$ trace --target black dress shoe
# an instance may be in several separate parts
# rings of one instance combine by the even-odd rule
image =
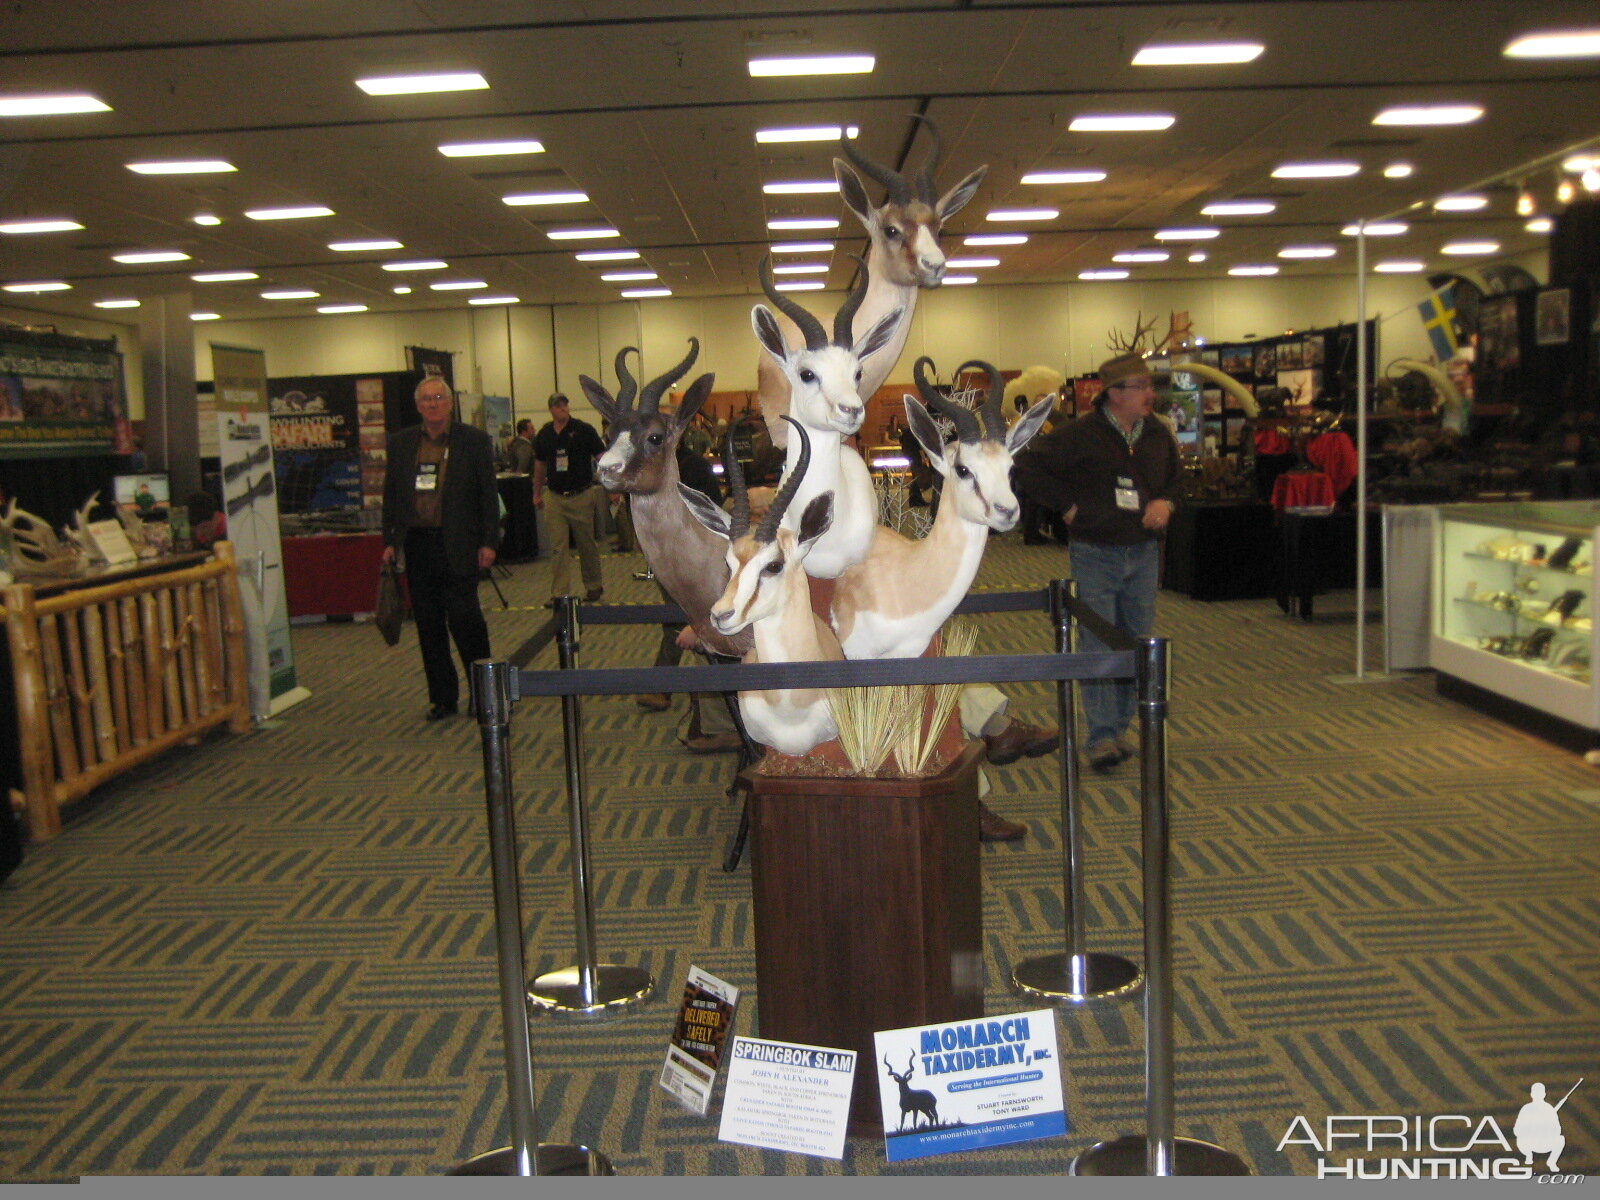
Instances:
[[[426,720],[431,722],[440,720],[446,717],[456,715],[457,711],[457,705],[432,704],[428,709],[425,716]]]

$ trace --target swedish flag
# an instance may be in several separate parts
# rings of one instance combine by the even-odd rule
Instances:
[[[1453,284],[1435,290],[1418,306],[1420,315],[1431,342],[1436,358],[1442,363],[1453,357],[1459,348],[1459,342],[1456,332],[1456,313]]]

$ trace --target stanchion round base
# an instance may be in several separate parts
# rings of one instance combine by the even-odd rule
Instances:
[[[1141,992],[1144,980],[1140,967],[1129,959],[1106,953],[1092,952],[1084,955],[1084,991],[1074,989],[1071,956],[1065,953],[1053,954],[1027,960],[1017,965],[1012,971],[1012,987],[1023,995],[1042,999],[1050,1003],[1083,1003],[1129,999]]]
[[[614,1176],[615,1172],[609,1160],[604,1154],[581,1145],[540,1143],[535,1150],[535,1168],[539,1176]],[[454,1167],[448,1174],[454,1176],[512,1176],[516,1174],[516,1155],[513,1147],[502,1147],[476,1156]]]
[[[1078,1155],[1071,1165],[1070,1174],[1074,1176],[1143,1176],[1147,1174],[1147,1138],[1142,1135],[1130,1135],[1097,1144]],[[1253,1173],[1240,1157],[1216,1145],[1195,1139],[1179,1137],[1173,1140],[1174,1176],[1248,1176]]]
[[[528,988],[529,1009],[533,1014],[580,1021],[602,1021],[624,1016],[651,996],[655,985],[654,977],[644,969],[625,965],[608,964],[597,967],[593,999],[586,1002],[581,992],[579,967],[571,967],[547,973],[534,979]]]

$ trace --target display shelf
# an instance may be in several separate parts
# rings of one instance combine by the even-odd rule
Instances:
[[[1475,552],[1464,552],[1461,557],[1471,560],[1496,563],[1514,567],[1520,567],[1552,573],[1565,574],[1585,578],[1589,577],[1591,569],[1586,565],[1579,569],[1551,566],[1541,561],[1520,560]]]

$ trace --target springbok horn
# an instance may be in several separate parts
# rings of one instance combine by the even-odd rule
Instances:
[[[697,358],[699,347],[698,338],[689,337],[690,348],[686,356],[677,366],[643,386],[639,394],[638,411],[645,414],[657,412],[663,393],[686,374]]]
[[[855,288],[851,294],[836,312],[833,327],[833,345],[849,350],[855,344],[852,329],[854,317],[867,293],[869,278],[867,263],[859,255],[850,254],[859,266]]]
[[[992,365],[981,360],[970,360],[961,365],[954,374],[957,379],[969,367],[976,367],[985,372],[988,382],[988,393],[978,410],[987,437],[992,440],[1005,441],[1006,429],[1003,407],[1004,380],[999,370]]]
[[[913,119],[920,120],[926,125],[933,140],[933,147],[922,169],[917,176],[916,183],[918,198],[931,206],[936,205],[938,197],[935,188],[934,179],[942,154],[942,143],[937,125],[932,119],[922,114],[913,114]]]
[[[807,310],[777,290],[771,267],[771,255],[765,255],[762,260],[759,269],[760,280],[764,291],[775,306],[795,323],[803,333],[807,349],[813,351],[824,349],[830,345],[826,332],[818,319]]]
[[[615,399],[619,410],[629,409],[637,392],[637,382],[628,370],[625,362],[626,356],[630,351],[638,355],[638,347],[626,346],[617,352],[614,364],[619,386]]]
[[[887,190],[889,201],[903,205],[912,199],[912,191],[905,178],[897,172],[868,159],[852,146],[848,137],[842,134],[840,143],[842,152],[851,163]]]
[[[801,424],[786,415],[781,418],[793,426],[800,439],[800,452],[794,467],[780,487],[753,536],[757,543],[769,543],[774,539],[783,516],[798,491],[808,466],[810,458],[809,438]]]
[[[934,365],[931,359],[924,355],[915,362],[913,369],[915,382],[924,403],[930,410],[949,419],[954,423],[959,441],[973,444],[982,438],[982,430],[976,416],[972,411],[942,396],[924,371],[924,364],[930,367]]]
[[[730,541],[736,540],[748,532],[750,512],[748,493],[741,465],[736,454],[734,430],[730,429],[725,441],[723,462],[733,504],[730,516]]]

